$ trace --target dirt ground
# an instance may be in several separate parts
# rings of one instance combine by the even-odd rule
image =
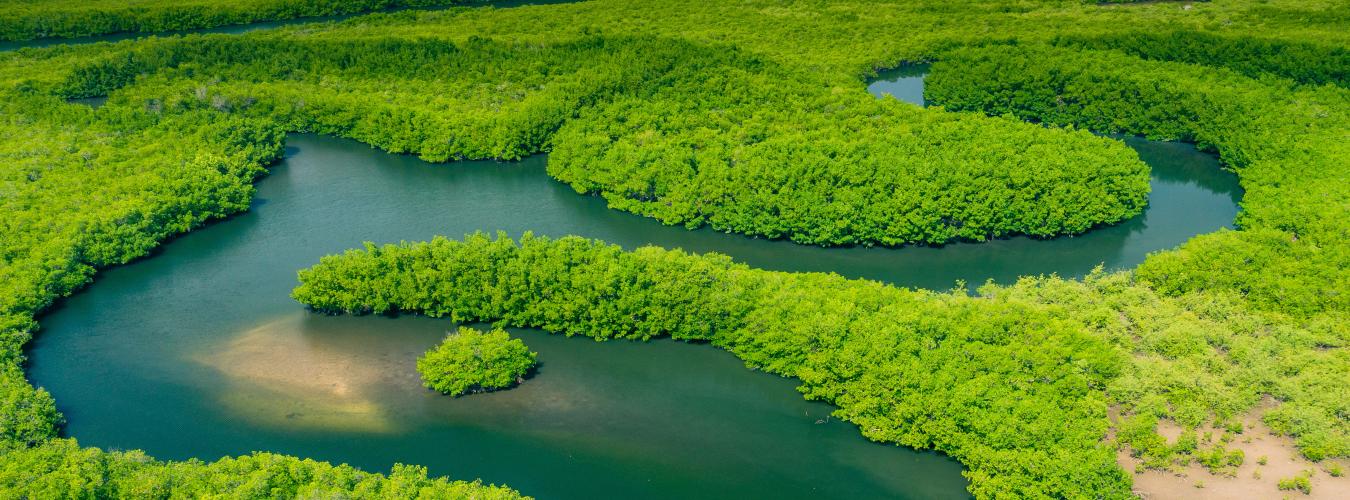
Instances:
[[[1175,471],[1148,470],[1134,474],[1134,492],[1146,500],[1161,499],[1317,499],[1340,500],[1350,499],[1350,461],[1342,460],[1337,463],[1348,474],[1341,477],[1333,477],[1325,470],[1332,462],[1314,463],[1302,458],[1290,438],[1273,435],[1270,428],[1261,422],[1259,410],[1245,419],[1246,430],[1226,446],[1230,449],[1241,449],[1246,458],[1233,477],[1213,474],[1197,462]],[[1279,479],[1293,477],[1306,470],[1314,470],[1310,480],[1312,494],[1306,495],[1297,490],[1285,491],[1277,489]],[[1126,471],[1134,471],[1139,460],[1130,456],[1127,450],[1122,450],[1116,459]],[[1161,422],[1159,429],[1160,434],[1174,441],[1182,429],[1169,422]],[[1210,427],[1199,432],[1212,432],[1215,439],[1223,433]],[[1265,456],[1266,465],[1259,464],[1259,458]]]

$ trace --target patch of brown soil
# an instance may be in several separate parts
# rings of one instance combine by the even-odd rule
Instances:
[[[1350,476],[1333,477],[1324,469],[1333,462],[1313,463],[1301,457],[1291,438],[1275,435],[1260,419],[1261,410],[1256,410],[1244,419],[1246,430],[1226,445],[1229,450],[1240,449],[1246,458],[1233,477],[1210,473],[1204,466],[1194,462],[1187,466],[1173,471],[1147,470],[1134,474],[1134,493],[1145,499],[1279,499],[1284,498],[1341,500],[1350,499]],[[1296,490],[1282,492],[1277,486],[1280,479],[1294,477],[1307,470],[1312,470],[1310,496]],[[1173,442],[1183,429],[1170,422],[1162,421],[1157,432]],[[1117,462],[1127,471],[1135,471],[1140,460],[1130,456],[1126,448],[1118,453]],[[1223,431],[1212,428],[1201,428],[1199,433],[1211,432],[1216,441]],[[1350,461],[1338,461],[1342,470],[1350,471]],[[1265,465],[1259,463],[1261,457],[1265,457]]]

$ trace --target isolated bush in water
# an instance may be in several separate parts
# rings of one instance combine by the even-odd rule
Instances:
[[[535,364],[536,355],[520,339],[512,339],[504,330],[496,329],[486,333],[471,328],[461,327],[457,332],[450,335],[439,345],[418,359],[417,368],[426,387],[453,396],[461,395],[471,391],[504,389],[516,385]]]

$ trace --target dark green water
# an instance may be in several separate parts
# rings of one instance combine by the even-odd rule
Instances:
[[[287,296],[297,270],[364,240],[393,241],[495,229],[595,236],[626,244],[726,243],[787,249],[797,247],[708,232],[690,232],[607,210],[598,200],[582,197],[544,176],[542,156],[518,164],[479,163],[433,166],[410,157],[384,154],[352,141],[295,135],[287,159],[262,181],[252,211],[173,240],[153,257],[103,272],[95,284],[41,319],[44,329],[31,348],[30,378],[53,392],[70,423],[66,431],[86,445],[124,449],[141,448],[160,458],[214,457],[267,450],[385,470],[396,461],[428,465],[433,473],[504,483],[541,498],[690,497],[964,497],[960,465],[942,456],[867,442],[852,425],[826,419],[831,407],[802,400],[793,381],[747,370],[732,355],[711,347],[663,341],[602,343],[529,331],[517,332],[540,356],[540,372],[517,390],[452,399],[421,389],[413,369],[416,356],[436,343],[451,323],[421,318],[329,317],[308,314]]]
[[[960,498],[966,496],[959,464],[943,456],[865,441],[854,426],[826,418],[831,407],[801,400],[792,381],[748,370],[734,357],[713,347],[668,341],[603,343],[517,330],[542,361],[538,374],[516,390],[451,399],[421,389],[413,368],[415,358],[454,325],[426,318],[326,317],[306,313],[288,297],[297,270],[363,241],[422,240],[480,230],[587,236],[631,247],[646,244],[725,253],[754,266],[780,270],[823,271],[942,289],[959,279],[975,282],[1039,273],[1081,274],[1101,262],[1110,267],[1134,266],[1148,253],[1230,224],[1236,212],[1237,182],[1210,158],[1185,145],[1128,140],[1155,169],[1149,212],[1133,220],[1073,238],[1038,241],[1023,238],[939,248],[818,248],[675,227],[606,209],[601,199],[580,196],[544,175],[543,156],[516,163],[469,162],[436,166],[341,139],[299,135],[290,138],[287,159],[260,182],[252,211],[170,241],[154,257],[102,272],[96,283],[41,318],[44,329],[31,345],[30,378],[53,393],[69,421],[67,433],[87,445],[118,449],[138,448],[164,459],[206,458],[266,450],[384,470],[396,462],[427,465],[432,473],[505,484],[541,498],[647,497],[652,498]]]

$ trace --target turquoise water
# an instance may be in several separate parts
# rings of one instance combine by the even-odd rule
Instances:
[[[601,199],[581,196],[545,176],[543,155],[515,163],[471,162],[435,165],[328,136],[291,135],[286,158],[261,181],[251,211],[174,239],[149,258],[105,271],[94,284],[40,318],[44,329],[31,345],[29,376],[52,392],[69,421],[66,432],[87,446],[144,450],[162,459],[211,458],[266,450],[384,470],[396,462],[427,465],[433,473],[506,484],[540,498],[965,498],[961,466],[946,456],[865,441],[854,426],[829,418],[830,406],[801,400],[793,381],[745,369],[734,356],[711,347],[670,341],[601,343],[529,330],[514,331],[540,356],[539,373],[517,389],[450,399],[419,387],[413,360],[455,325],[447,321],[415,317],[330,317],[310,314],[288,297],[297,270],[364,241],[391,242],[483,231],[595,237],[631,248],[646,244],[725,253],[759,268],[798,271],[829,271],[910,286],[948,288],[958,279],[973,283],[1043,273],[1077,276],[1100,264],[1112,269],[1135,266],[1146,254],[1231,224],[1241,195],[1235,178],[1189,145],[1125,139],[1154,168],[1149,209],[1137,218],[1076,237],[1039,240],[1020,238],[933,248],[822,248],[677,227],[607,209]]]

